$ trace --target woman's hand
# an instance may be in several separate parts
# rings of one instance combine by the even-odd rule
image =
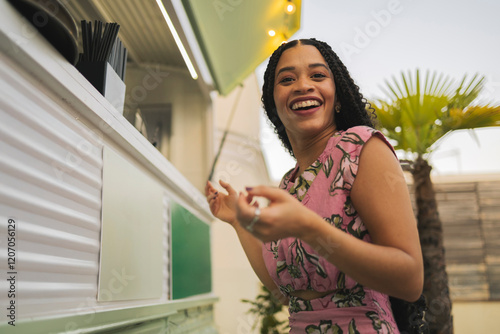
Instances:
[[[254,271],[264,285],[271,291],[280,291],[269,274],[263,258],[262,249],[262,242],[253,235],[244,229],[245,224],[240,224],[236,218],[237,204],[239,200],[238,195],[234,189],[226,182],[220,181],[221,186],[227,191],[227,195],[217,191],[209,181],[205,188],[205,192],[212,214],[216,217],[231,224],[233,226],[244,251]],[[250,195],[239,198],[245,202],[245,208],[249,210],[253,213],[257,204],[253,203],[253,197]],[[285,302],[283,297],[280,301]]]
[[[221,180],[219,182],[222,187],[227,191],[227,195],[217,191],[213,186],[208,180],[205,188],[205,194],[211,211],[213,215],[217,218],[230,224],[234,226],[236,222],[236,205],[238,198],[236,191],[227,183]]]
[[[251,204],[253,197],[263,197],[269,200],[269,205],[265,208],[261,208],[259,219],[252,227],[252,234],[256,237],[266,242],[288,237],[295,237],[300,238],[306,230],[307,231],[311,216],[317,214],[303,206],[300,202],[284,190],[265,186],[258,186],[253,188],[247,188],[248,196],[241,194],[239,195],[236,207],[236,215],[237,219],[246,229],[255,217],[256,212],[255,205]]]

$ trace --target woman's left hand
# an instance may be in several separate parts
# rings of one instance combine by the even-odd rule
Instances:
[[[256,206],[251,204],[253,197],[263,197],[269,200],[269,204],[266,208],[261,208],[259,218],[252,226],[251,233],[258,238],[265,242],[271,241],[287,237],[295,237],[300,238],[307,228],[310,215],[315,215],[315,213],[308,209],[286,191],[281,189],[265,186],[259,186],[252,188],[247,188],[248,197],[240,193],[237,204],[237,219],[243,227],[248,228],[256,214]]]

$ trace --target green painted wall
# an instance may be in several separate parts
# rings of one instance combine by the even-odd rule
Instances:
[[[211,276],[210,230],[209,225],[201,220],[177,203],[172,203],[171,211],[172,219],[172,281],[172,299],[179,299],[199,294],[210,293],[212,289]]]

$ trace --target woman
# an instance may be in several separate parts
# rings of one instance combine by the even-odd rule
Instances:
[[[285,147],[297,160],[296,167],[284,175],[279,189],[263,186],[247,188],[247,195],[239,194],[227,183],[220,181],[228,194],[218,193],[209,181],[205,190],[212,213],[218,218],[231,224],[235,229],[245,252],[254,270],[264,285],[276,295],[280,290],[284,301],[289,303],[291,333],[381,333],[398,333],[387,295],[410,301],[416,301],[421,294],[423,283],[423,266],[416,224],[403,174],[392,148],[380,132],[374,130],[371,116],[366,109],[367,105],[345,67],[327,44],[313,39],[305,39],[282,44],[271,56],[265,75],[262,100],[267,114]],[[255,197],[265,197],[270,204],[263,209],[252,203]]]

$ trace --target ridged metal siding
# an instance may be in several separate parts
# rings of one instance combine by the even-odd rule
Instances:
[[[96,298],[100,239],[101,188],[102,160],[102,145],[99,138],[67,112],[71,107],[61,100],[54,97],[38,83],[29,81],[8,59],[0,59],[0,150],[0,254],[0,267],[3,272],[7,272],[6,231],[7,220],[12,217],[16,222],[16,261],[15,270],[17,274],[16,298],[18,319],[47,315],[71,313],[84,310],[84,306]],[[3,278],[0,282],[0,291],[6,291],[7,283]]]

